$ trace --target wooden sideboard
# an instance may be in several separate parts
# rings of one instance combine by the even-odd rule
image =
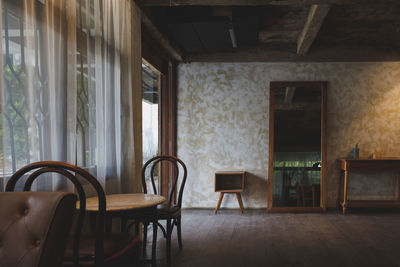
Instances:
[[[339,204],[342,208],[344,215],[348,207],[349,208],[354,207],[400,207],[400,182],[399,180],[398,197],[396,200],[348,200],[348,191],[349,173],[352,171],[367,171],[371,172],[390,171],[395,171],[400,172],[400,158],[387,158],[373,159],[361,158],[357,159],[341,158],[337,159],[341,172],[339,190]],[[343,199],[344,200],[340,201],[340,193],[343,185]]]

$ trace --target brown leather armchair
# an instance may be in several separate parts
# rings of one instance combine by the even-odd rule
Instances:
[[[6,191],[11,192],[15,189],[17,182],[23,180],[23,191],[30,191],[34,181],[44,174],[58,174],[62,177],[72,182],[79,197],[79,210],[77,210],[69,242],[68,240],[63,264],[66,266],[78,266],[87,265],[99,267],[106,264],[110,266],[119,266],[118,261],[123,261],[125,256],[132,256],[128,254],[136,247],[139,241],[138,236],[130,233],[105,233],[106,198],[105,193],[101,185],[94,176],[85,170],[74,165],[63,162],[53,161],[43,161],[29,164],[20,169],[11,176],[6,185]],[[94,189],[97,196],[98,204],[98,211],[94,217],[93,233],[83,233],[82,231],[86,209],[86,196],[85,189]],[[0,267],[4,266],[0,264]]]
[[[34,266],[47,267],[62,266],[63,257],[70,229],[74,215],[77,197],[73,194],[60,192],[6,192],[0,194],[0,266],[36,267]]]

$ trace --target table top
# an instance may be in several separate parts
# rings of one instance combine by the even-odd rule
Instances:
[[[400,171],[400,158],[392,157],[381,157],[383,158],[376,159],[360,158],[356,159],[346,158],[339,158],[338,160],[341,170],[348,171],[354,170],[355,171]]]
[[[379,158],[374,158],[376,159],[368,158],[338,158],[338,161],[400,161],[400,157],[383,157]]]
[[[160,204],[166,200],[166,198],[162,196],[150,194],[136,193],[131,194],[116,194],[106,195],[106,211],[120,211],[136,209],[147,208]],[[98,211],[98,198],[96,197],[86,198],[86,211]],[[79,200],[77,203],[77,208],[79,208]]]

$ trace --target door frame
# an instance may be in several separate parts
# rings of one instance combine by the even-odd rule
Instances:
[[[325,81],[293,81],[289,82],[281,81],[270,82],[269,99],[269,155],[268,172],[268,180],[267,184],[268,188],[268,194],[267,210],[270,212],[315,212],[326,211],[326,163],[327,141],[327,88],[328,83]],[[273,172],[274,150],[274,113],[275,101],[273,91],[274,89],[284,87],[321,87],[321,181],[320,207],[273,207]]]

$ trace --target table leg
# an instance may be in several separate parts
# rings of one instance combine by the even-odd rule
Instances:
[[[91,233],[95,233],[96,225],[96,223],[97,213],[93,212],[90,212],[89,215],[89,221],[90,229]]]
[[[120,218],[121,222],[121,227],[120,225],[121,229],[121,232],[126,232],[127,230],[127,217],[125,216],[121,216]]]
[[[340,209],[341,203],[340,194],[341,196],[341,190],[343,182],[343,172],[341,171],[340,170],[339,183],[337,197],[337,206],[338,204],[337,208]]]
[[[241,197],[241,194],[240,193],[236,193],[236,195],[240,208],[242,214],[243,212],[243,205]]]
[[[112,220],[113,218],[111,214],[106,214],[105,223],[105,231],[107,232],[111,232],[112,230]]]
[[[215,210],[215,215],[220,207],[222,200],[224,196],[224,194],[225,193],[221,192],[219,198],[216,209]]]
[[[346,212],[347,206],[347,198],[348,182],[348,172],[349,171],[345,170],[344,175],[344,196],[342,206],[343,214],[347,213]]]

